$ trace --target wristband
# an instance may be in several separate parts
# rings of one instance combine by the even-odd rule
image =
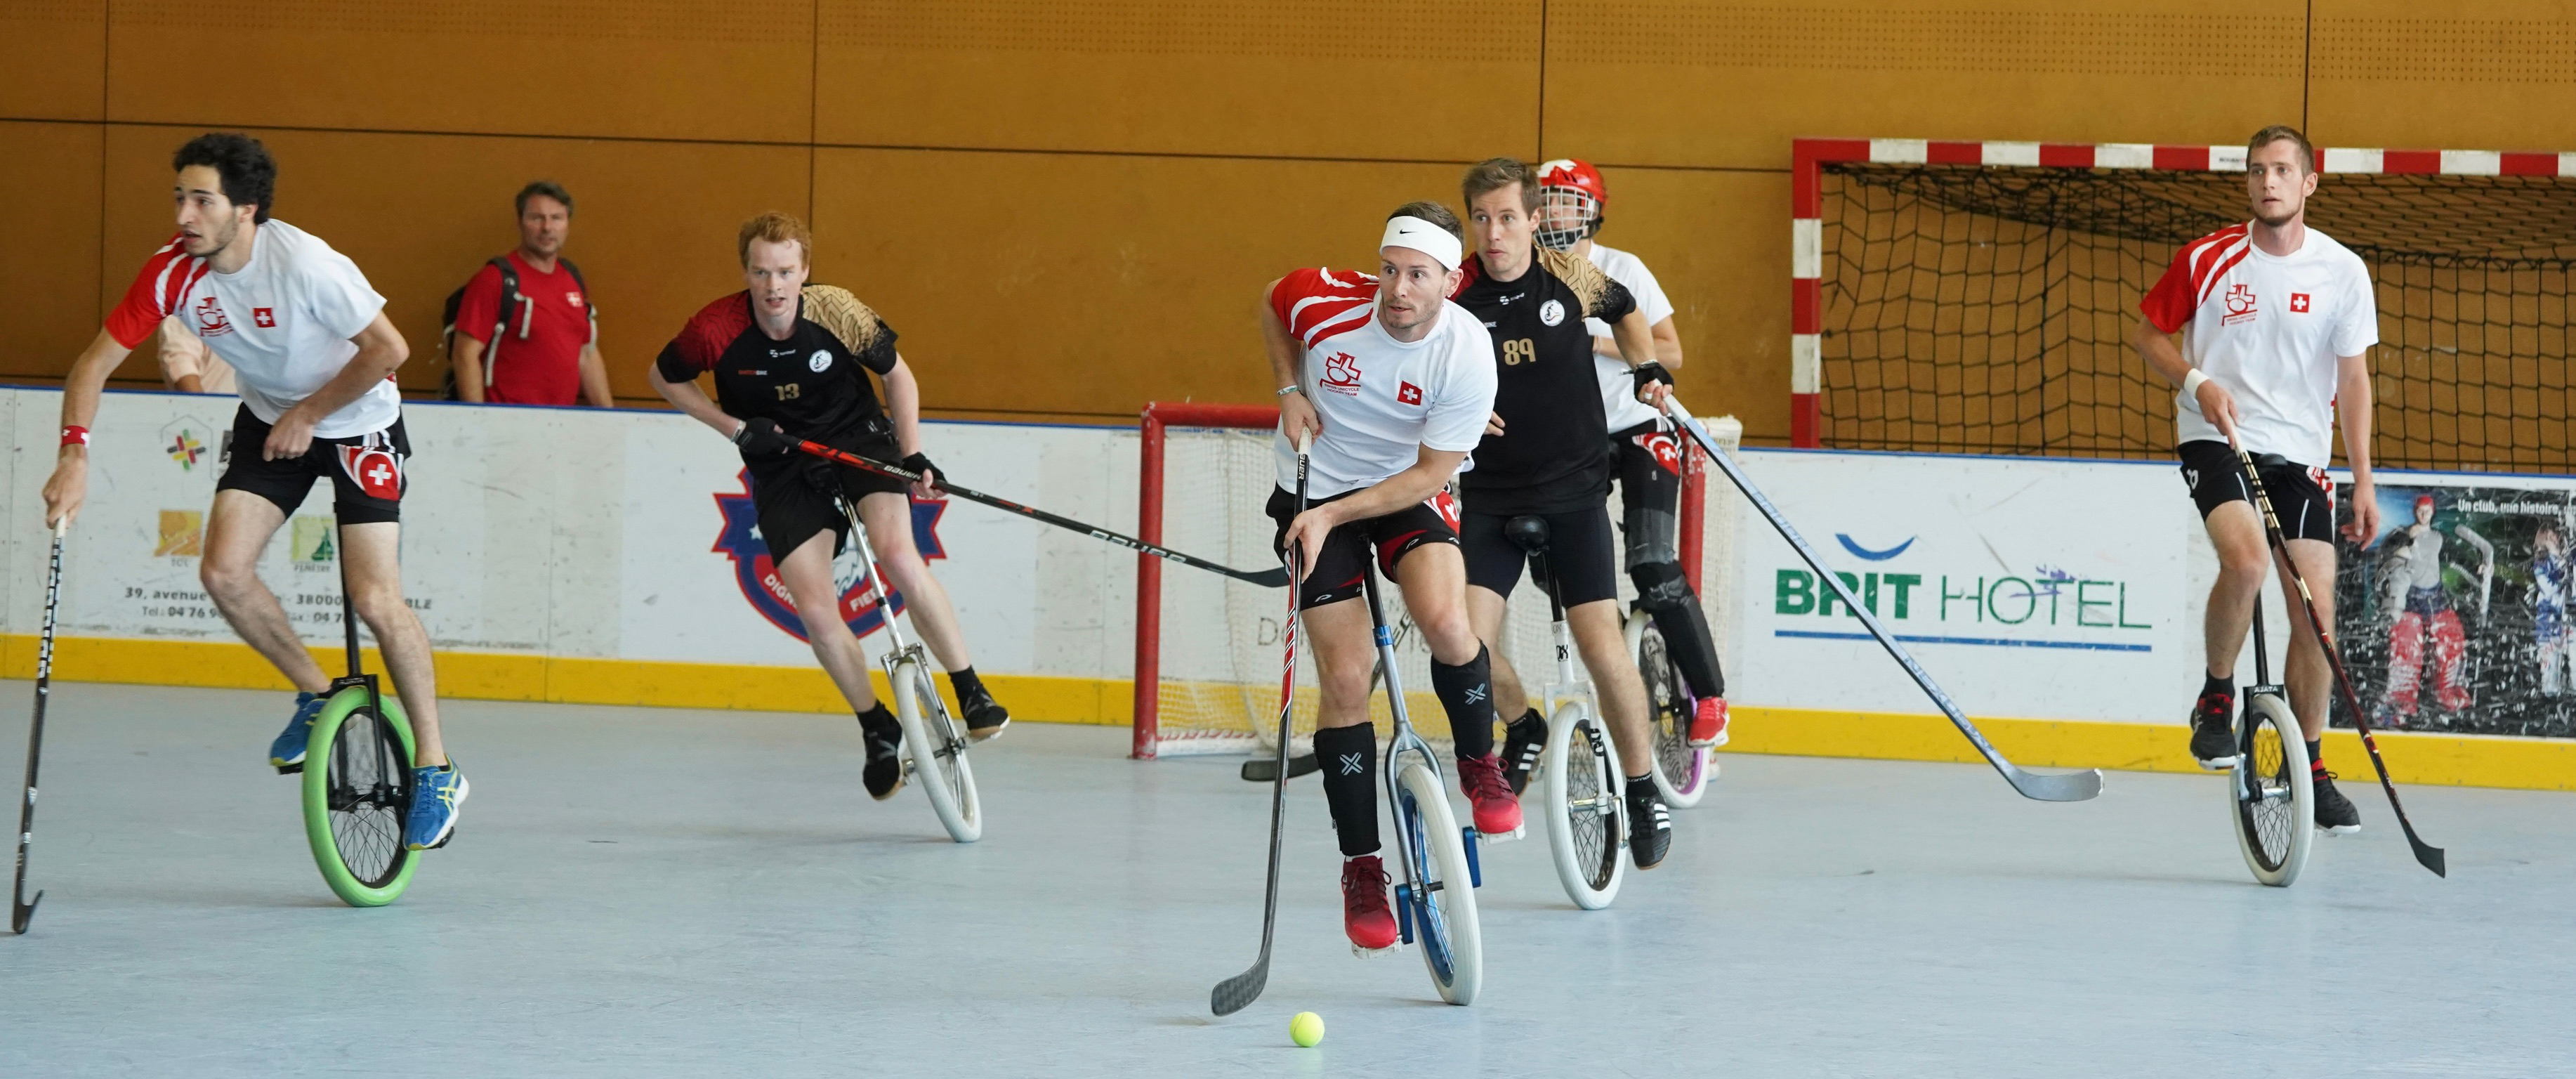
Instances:
[[[1302,387],[1298,385],[1293,384],[1276,390],[1274,395],[1281,398],[1291,394],[1302,394]]]
[[[62,428],[60,445],[65,447],[76,445],[87,447],[90,443],[90,433],[88,428],[76,425],[67,425]]]
[[[2184,397],[2195,400],[2198,388],[2209,380],[2209,376],[2196,367],[2188,372],[2182,384],[2182,392]]]

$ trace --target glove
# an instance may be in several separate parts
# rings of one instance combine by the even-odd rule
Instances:
[[[1631,368],[1630,372],[1636,383],[1637,390],[1642,392],[1646,386],[1652,383],[1661,383],[1667,387],[1674,386],[1674,381],[1668,370],[1656,361],[1649,361]]]
[[[746,421],[731,440],[749,456],[783,456],[795,450],[796,441],[785,434],[775,422],[766,418],[754,418]]]
[[[902,459],[899,463],[901,468],[919,475],[927,475],[934,472],[935,467],[925,454],[917,452]]]

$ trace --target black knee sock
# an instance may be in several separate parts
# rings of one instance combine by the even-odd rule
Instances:
[[[1639,603],[1647,610],[1664,639],[1668,656],[1696,697],[1723,697],[1724,681],[1704,611],[1692,593],[1679,563],[1657,562],[1633,566],[1629,572],[1639,592]]]
[[[953,691],[962,702],[973,692],[982,688],[979,678],[970,664],[970,666],[947,672]]]
[[[1319,729],[1313,742],[1341,852],[1347,857],[1374,854],[1380,847],[1376,809],[1376,732],[1371,725],[1364,723],[1351,726]]]
[[[1496,714],[1492,699],[1489,651],[1480,643],[1479,651],[1468,663],[1452,666],[1432,659],[1430,666],[1433,687],[1449,718],[1456,755],[1462,760],[1487,757],[1493,750],[1493,730]]]

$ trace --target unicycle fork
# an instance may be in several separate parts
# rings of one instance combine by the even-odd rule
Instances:
[[[932,682],[930,658],[922,642],[906,639],[885,587],[883,569],[874,556],[864,523],[849,500],[836,497],[836,502],[851,524],[851,542],[855,544],[868,580],[873,605],[888,636],[889,647],[880,660],[888,680],[910,770],[924,779],[923,786],[944,829],[958,843],[976,842],[981,832],[980,801],[966,752],[967,742]]]
[[[1461,828],[1452,814],[1436,752],[1410,725],[1394,646],[1395,636],[1385,616],[1374,566],[1363,570],[1364,591],[1394,727],[1380,777],[1395,821],[1401,878],[1394,891],[1401,941],[1418,944],[1435,987],[1446,1002],[1462,1005],[1471,1003],[1481,986],[1481,938],[1474,891],[1482,882],[1472,826]]]
[[[1597,695],[1589,677],[1578,670],[1570,623],[1548,557],[1548,530],[1545,518],[1523,515],[1506,521],[1505,535],[1528,554],[1534,578],[1549,599],[1555,666],[1551,679],[1540,688],[1549,727],[1539,769],[1552,859],[1566,893],[1581,909],[1602,909],[1614,899],[1624,877],[1627,844],[1626,807],[1621,764],[1600,717]]]

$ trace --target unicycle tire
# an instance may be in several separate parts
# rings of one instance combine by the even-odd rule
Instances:
[[[1397,780],[1398,796],[1397,817],[1402,837],[1420,871],[1403,895],[1410,908],[1406,913],[1433,983],[1443,1000],[1454,1005],[1471,1005],[1481,987],[1481,940],[1472,871],[1461,832],[1435,771],[1416,761],[1401,765]]]
[[[906,752],[914,778],[922,784],[941,823],[955,843],[977,842],[981,833],[980,804],[967,752],[967,743],[941,704],[928,673],[919,662],[908,659],[896,663],[890,680]]]
[[[2228,796],[2240,850],[2254,877],[2265,886],[2286,887],[2296,880],[2308,857],[2315,837],[2313,785],[2301,728],[2286,703],[2270,693],[2250,695],[2237,728],[2238,765],[2229,771]]]
[[[1718,769],[1709,748],[1690,745],[1693,700],[1670,658],[1666,642],[1651,620],[1641,614],[1632,616],[1632,623],[1644,623],[1634,633],[1632,650],[1648,693],[1653,781],[1667,804],[1675,809],[1697,806]]]
[[[1551,718],[1544,757],[1543,807],[1553,858],[1562,886],[1577,906],[1591,911],[1609,906],[1622,883],[1626,861],[1626,816],[1616,751],[1587,707],[1579,703],[1565,705]]]
[[[370,704],[375,695],[362,687],[347,687],[330,696],[313,724],[302,776],[302,799],[308,842],[321,875],[334,894],[353,907],[378,907],[392,902],[406,891],[418,863],[403,837],[412,795],[413,739],[399,701],[389,693],[380,695],[386,716],[378,719]]]

